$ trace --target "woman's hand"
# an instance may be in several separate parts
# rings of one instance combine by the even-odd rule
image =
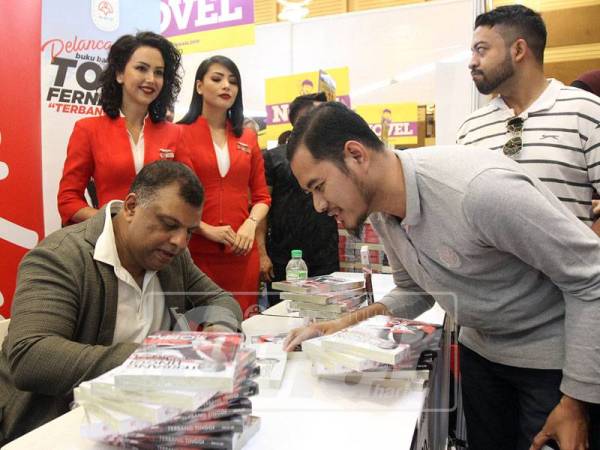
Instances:
[[[248,254],[252,247],[254,241],[257,223],[257,222],[249,218],[244,221],[244,222],[237,231],[235,240],[232,246],[233,254],[240,255],[244,255]]]
[[[230,225],[220,226],[213,226],[202,222],[200,229],[200,234],[211,241],[229,246],[233,246],[237,238],[236,234],[233,230]]]

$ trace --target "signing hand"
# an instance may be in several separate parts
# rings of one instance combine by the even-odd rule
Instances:
[[[585,404],[580,401],[567,396],[563,395],[562,399],[549,415],[543,428],[535,437],[529,450],[540,450],[548,440],[553,439],[559,444],[561,450],[584,450],[588,449],[588,426],[587,413]]]
[[[232,246],[232,251],[237,255],[244,255],[248,254],[252,247],[254,241],[257,222],[247,218],[237,231],[236,238]]]
[[[288,352],[293,351],[293,349],[304,341],[310,339],[320,336],[331,334],[340,330],[348,326],[338,319],[337,320],[333,320],[310,325],[305,327],[297,328],[290,331],[290,332],[284,341],[283,346],[284,350]]]
[[[233,230],[230,225],[220,226],[214,226],[203,223],[202,226],[202,234],[208,239],[215,242],[229,246],[233,246],[235,242],[236,238],[236,234]]]

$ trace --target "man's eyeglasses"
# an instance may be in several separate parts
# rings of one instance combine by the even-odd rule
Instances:
[[[504,154],[511,157],[519,153],[523,147],[522,136],[524,120],[520,117],[512,117],[507,123],[507,130],[512,136],[504,145],[502,149]]]

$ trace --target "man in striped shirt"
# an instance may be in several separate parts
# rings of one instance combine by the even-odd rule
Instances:
[[[501,6],[476,18],[469,68],[475,85],[482,94],[498,94],[488,105],[474,112],[460,127],[457,140],[460,144],[481,146],[502,152],[525,166],[528,171],[537,177],[581,220],[600,235],[600,221],[595,219],[592,209],[592,194],[600,191],[600,98],[583,90],[565,86],[557,80],[545,78],[543,71],[543,55],[546,42],[546,28],[540,15],[528,8],[520,5]]]

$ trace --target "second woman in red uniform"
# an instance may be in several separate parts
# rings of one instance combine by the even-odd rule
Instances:
[[[259,257],[254,239],[257,223],[266,216],[271,201],[265,179],[263,158],[254,131],[243,128],[242,84],[238,68],[228,57],[214,56],[202,62],[196,72],[194,90],[189,110],[179,123],[183,125],[184,154],[189,156],[189,160],[181,159],[194,169],[205,188],[205,202],[200,230],[191,240],[189,246],[192,257],[201,270],[224,289],[229,290],[235,297],[247,316],[257,301],[257,292],[259,281]]]

